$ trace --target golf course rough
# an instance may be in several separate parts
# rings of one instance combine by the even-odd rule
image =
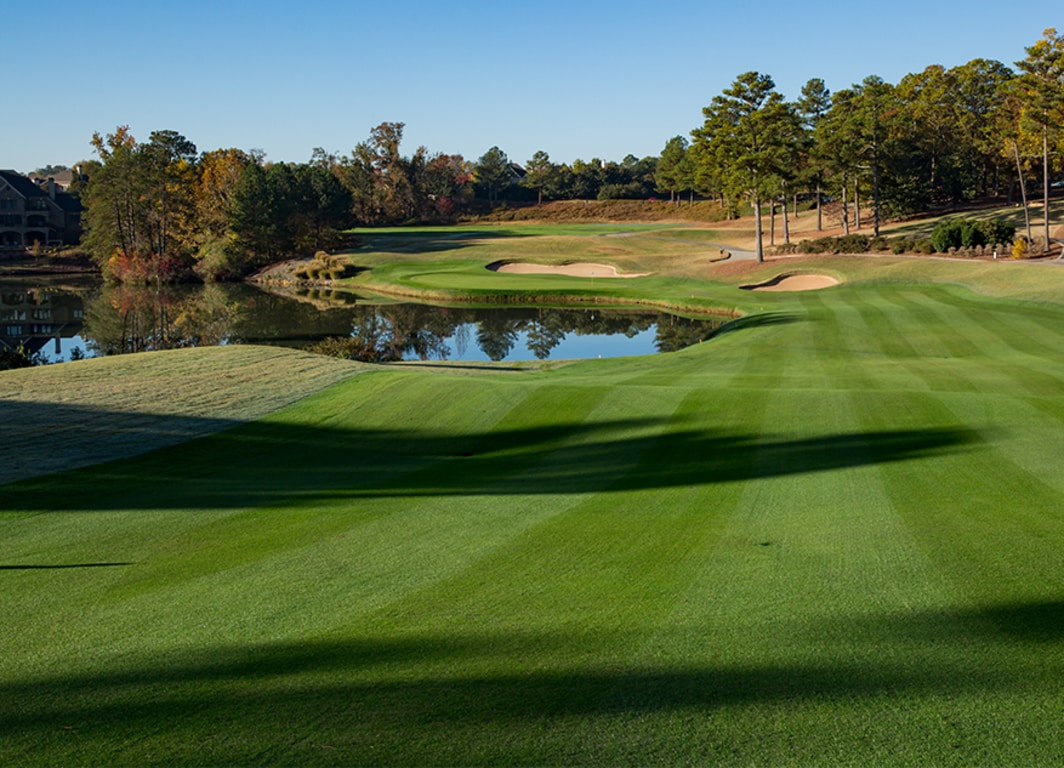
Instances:
[[[703,345],[663,356],[593,361],[525,374],[400,367],[350,370],[279,410],[145,454],[12,482],[0,487],[0,754],[8,764],[151,765],[220,764],[353,765],[1053,765],[1064,755],[1064,473],[1064,308],[1051,304],[980,296],[959,286],[906,281],[765,296],[766,306]],[[114,419],[136,408],[132,399],[113,403],[107,359],[68,364],[80,377],[79,410]],[[27,419],[0,373],[0,413]],[[183,365],[184,351],[153,361],[161,381]],[[300,353],[225,347],[212,354],[248,358]],[[32,377],[57,375],[44,369],[19,374],[19,401],[32,396]]]

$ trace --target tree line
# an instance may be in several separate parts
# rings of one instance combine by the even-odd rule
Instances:
[[[761,208],[766,204],[774,215],[777,201],[782,202],[784,236],[787,240],[787,199],[799,191],[814,193],[819,215],[823,190],[841,200],[843,230],[849,235],[851,223],[860,228],[860,199],[870,200],[873,235],[878,237],[880,221],[1002,193],[1021,198],[1027,220],[1027,238],[1031,236],[1026,179],[1041,171],[1044,212],[1044,244],[1049,242],[1049,198],[1053,159],[1064,147],[1064,137],[1058,129],[1064,117],[1064,38],[1049,28],[1013,70],[996,61],[980,59],[949,69],[933,65],[893,85],[874,75],[832,95],[821,79],[809,79],[797,101],[787,103],[777,91],[771,77],[754,71],[742,74],[704,109],[704,124],[693,131],[683,159],[690,169],[685,177],[699,192],[718,195],[724,204],[734,208],[741,201],[753,207],[759,259],[762,254]]]
[[[84,246],[118,279],[233,279],[275,259],[337,249],[350,227],[452,221],[469,212],[511,201],[669,197],[672,202],[698,197],[718,200],[722,216],[753,210],[760,258],[763,207],[782,213],[784,242],[789,241],[788,213],[803,195],[815,205],[821,229],[825,195],[840,201],[843,232],[861,228],[866,209],[875,236],[882,220],[998,194],[1021,199],[1027,213],[1027,180],[1040,174],[1046,215],[1044,239],[1049,242],[1048,207],[1053,161],[1064,148],[1064,38],[1049,28],[1013,68],[982,58],[948,69],[935,65],[890,84],[875,75],[833,94],[819,78],[809,79],[796,101],[786,101],[767,74],[744,72],[703,110],[704,122],[689,135],[669,138],[659,156],[556,164],[542,149],[520,166],[495,145],[473,163],[456,154],[433,153],[421,146],[409,156],[401,153],[404,123],[381,123],[346,156],[316,148],[307,163],[269,163],[261,152],[229,148],[199,154],[193,142],[171,130],[156,131],[139,143],[125,126],[91,140],[98,159],[83,163],[73,189],[86,205]]]

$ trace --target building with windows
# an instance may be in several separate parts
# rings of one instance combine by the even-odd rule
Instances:
[[[37,184],[30,179],[14,171],[0,169],[0,249],[13,250],[25,250],[36,244],[44,246],[57,246],[77,243],[80,237],[80,219],[82,208],[77,198],[61,190],[52,178]]]

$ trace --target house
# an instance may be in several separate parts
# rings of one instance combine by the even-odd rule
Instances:
[[[0,170],[0,250],[24,250],[38,243],[44,246],[76,244],[80,237],[80,219],[82,208],[77,198],[59,189],[52,178],[37,185],[30,179],[12,170]]]

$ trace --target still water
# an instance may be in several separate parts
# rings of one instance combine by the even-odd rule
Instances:
[[[307,348],[331,338],[343,338],[371,358],[381,360],[511,361],[629,356],[671,351],[702,341],[720,324],[721,320],[693,320],[657,312],[527,307],[481,309],[440,307],[417,304],[377,304],[345,292],[312,291],[273,293],[248,285],[168,286],[153,288],[42,280],[34,282],[0,282],[0,344],[23,347],[48,362],[159,349],[226,344],[262,344]]]

